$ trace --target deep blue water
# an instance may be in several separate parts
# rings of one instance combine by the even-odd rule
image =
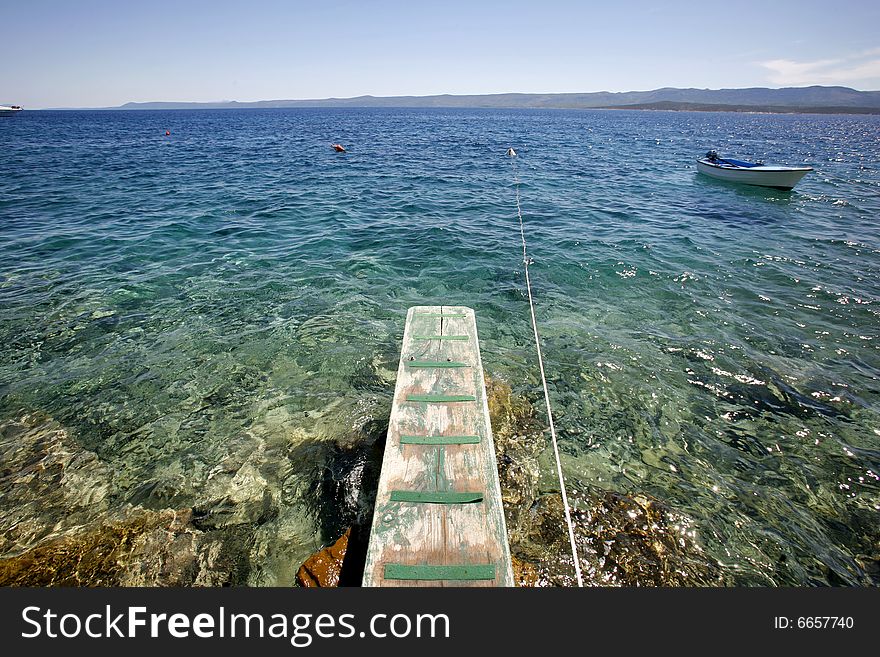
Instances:
[[[356,499],[359,464],[309,446],[351,444],[388,414],[406,309],[415,304],[462,304],[476,309],[485,370],[531,400],[543,418],[523,275],[509,145],[515,150],[538,317],[568,484],[650,495],[690,520],[690,530],[732,584],[865,584],[876,574],[880,533],[880,117],[667,112],[323,109],[132,112],[29,112],[0,122],[0,422],[39,412],[51,418],[113,470],[112,505],[233,507],[235,521],[254,527],[250,583],[289,582],[288,566],[331,539],[327,525],[342,524],[347,510],[330,508],[308,472],[327,467]],[[728,156],[815,167],[793,192],[735,186],[697,175],[693,160],[711,147]],[[238,473],[219,491],[214,474],[232,460]],[[328,145],[338,140],[349,150],[338,155]]]

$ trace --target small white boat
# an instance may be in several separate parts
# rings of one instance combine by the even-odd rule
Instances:
[[[17,105],[0,105],[0,116],[6,116],[13,115],[17,113],[22,111],[23,108]]]
[[[753,163],[732,159],[720,158],[715,151],[711,151],[697,161],[697,170],[702,173],[715,178],[731,182],[768,187],[785,190],[791,190],[801,179],[807,173],[814,169],[810,167],[795,167],[771,166],[760,163]]]

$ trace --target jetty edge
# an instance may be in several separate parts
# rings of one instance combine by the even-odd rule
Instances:
[[[408,309],[395,389],[362,582],[364,587],[391,586],[513,586],[513,576],[474,311],[465,306],[415,306]]]

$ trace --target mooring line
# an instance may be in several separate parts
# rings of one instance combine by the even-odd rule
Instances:
[[[566,490],[551,407],[548,387],[546,379],[530,281],[528,256],[520,198],[520,188],[516,158],[516,154],[511,148],[507,153],[511,158],[513,166],[516,196],[516,203],[523,250],[523,261],[533,328],[549,424],[564,508],[565,516],[578,586],[583,588],[583,581],[574,534],[573,525]]]

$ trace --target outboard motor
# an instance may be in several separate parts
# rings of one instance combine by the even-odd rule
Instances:
[[[711,150],[706,153],[706,159],[710,161],[711,162],[715,162],[719,160],[718,154],[716,150]]]

